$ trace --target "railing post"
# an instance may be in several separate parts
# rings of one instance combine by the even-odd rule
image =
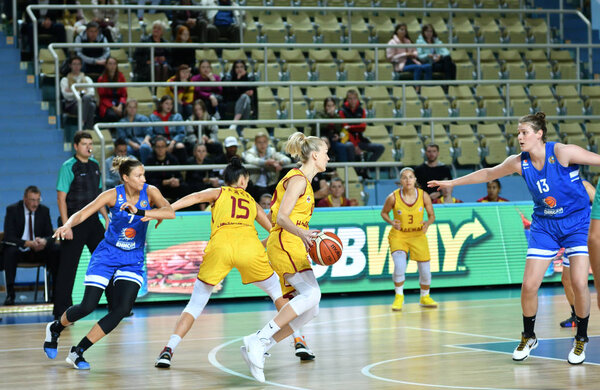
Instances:
[[[352,13],[350,9],[350,7],[348,7],[348,27],[347,25],[348,33],[348,43],[351,44],[352,42],[352,32],[351,28],[352,22],[351,24]]]
[[[40,71],[39,68],[38,37],[38,32],[37,19],[31,8],[28,6],[26,9],[27,14],[30,16],[32,22],[33,32],[33,54],[34,62],[35,84],[38,88],[39,75]]]
[[[320,138],[320,122],[317,122],[316,125],[316,136]]]
[[[17,17],[17,0],[12,0],[12,18],[13,34],[13,38],[15,46],[16,47],[18,47],[18,33],[17,28],[18,30]]]
[[[268,67],[267,69],[268,63],[268,50],[266,46],[263,46],[264,52],[264,79],[266,83],[268,80]]]
[[[505,91],[506,111],[505,116],[511,116],[510,103],[510,93],[508,80],[505,85]]]
[[[155,69],[154,52],[154,47],[153,45],[150,49],[150,64],[151,78],[151,82],[155,82]]]
[[[551,27],[550,20],[550,14],[548,11],[546,14],[547,29],[546,33],[547,37],[547,44],[550,44],[551,42],[550,29],[551,31],[550,25]]]
[[[174,113],[178,113],[178,106],[179,102],[178,95],[178,86],[176,83],[174,86]],[[167,88],[169,88],[168,86]]]
[[[434,134],[434,122],[431,120],[429,121],[430,125],[431,139],[430,143],[434,143],[435,139]]]
[[[82,101],[81,96],[76,88],[72,86],[72,89],[74,89],[74,96],[77,102],[78,122],[78,131],[84,130],[83,129],[82,106]]]
[[[344,165],[344,178],[345,186],[346,196],[349,196],[349,175],[348,171],[349,167],[346,163],[346,165]]]
[[[104,163],[106,159],[106,150],[105,139],[97,124],[95,124],[92,130],[96,133],[100,140],[101,148],[101,160],[100,164],[101,174],[102,192],[106,190],[106,176],[105,165]]]
[[[290,118],[288,119],[294,119],[294,115],[293,96],[293,85],[290,85],[289,88],[289,92],[290,110],[289,108]]]
[[[61,110],[62,112],[60,101],[60,82],[59,59],[57,54],[54,49],[53,44],[50,44],[48,48],[54,60],[55,78],[54,82],[55,86],[55,105],[56,119],[57,127],[61,127]]]
[[[128,17],[128,42],[131,43],[132,43],[132,25],[131,8],[129,8],[127,9]],[[128,51],[129,60],[131,60],[132,56],[132,48],[130,47],[129,46]]]
[[[563,1],[564,3],[564,0],[560,0],[559,7],[560,11],[561,11],[559,15],[559,31],[561,39],[561,40],[564,39],[564,13],[562,12],[564,8]]]
[[[375,53],[374,51],[375,59],[374,65],[375,67],[375,80],[378,81],[379,81],[379,77],[378,60],[378,56],[379,58],[378,51],[378,47],[375,47]]]
[[[580,48],[578,45],[576,48],[576,77],[579,81],[580,79],[580,69],[581,65],[580,56]],[[578,83],[578,91],[580,88],[580,83]]]
[[[480,48],[478,45],[476,49],[477,57],[477,80],[481,80],[481,53]]]

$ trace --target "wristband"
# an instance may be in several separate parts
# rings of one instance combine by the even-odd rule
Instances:
[[[135,215],[143,217],[145,216],[145,211],[147,210],[139,209],[138,209],[136,213],[135,214]]]

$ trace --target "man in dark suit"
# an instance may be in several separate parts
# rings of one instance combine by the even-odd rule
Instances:
[[[17,263],[24,262],[44,262],[53,275],[53,280],[55,280],[58,258],[58,249],[52,237],[53,231],[48,207],[41,205],[41,191],[35,186],[28,186],[25,191],[23,200],[7,207],[4,225],[4,264],[7,286],[7,295],[4,305],[14,305],[15,295],[14,285],[16,274]]]

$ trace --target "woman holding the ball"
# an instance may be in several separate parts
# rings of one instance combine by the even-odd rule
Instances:
[[[412,168],[405,168],[400,171],[400,188],[388,195],[381,212],[381,216],[388,224],[392,225],[388,238],[392,257],[394,262],[394,269],[393,278],[395,286],[395,297],[392,307],[392,311],[401,311],[404,301],[403,288],[407,263],[407,256],[410,252],[410,259],[415,260],[418,264],[420,288],[420,305],[424,307],[437,307],[437,303],[429,295],[431,281],[430,256],[426,233],[429,226],[434,222],[435,218],[432,202],[428,194],[421,189],[416,188],[416,177]],[[428,220],[424,221],[424,211],[427,211]],[[393,219],[388,215],[393,209]]]
[[[296,295],[279,310],[278,314],[259,331],[245,337],[241,352],[253,376],[260,382],[266,381],[263,372],[266,352],[273,346],[299,329],[317,315],[321,294],[320,289],[307,256],[309,250],[318,231],[309,229],[309,222],[315,205],[311,181],[317,173],[325,171],[329,158],[327,145],[318,137],[306,137],[303,133],[297,132],[289,137],[286,147],[286,152],[300,159],[301,167],[290,170],[278,184],[273,196],[270,215],[273,225],[267,243],[267,251],[271,265],[280,277],[284,297],[295,290]]]

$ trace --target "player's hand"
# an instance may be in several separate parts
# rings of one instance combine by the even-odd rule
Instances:
[[[435,188],[439,190],[444,189],[451,189],[453,186],[452,180],[432,180],[427,183],[428,188]]]
[[[138,210],[134,205],[128,202],[126,202],[122,204],[120,208],[120,211],[127,209],[127,211],[131,214],[136,214]]]
[[[56,231],[52,237],[54,238],[58,238],[60,240],[71,240],[73,239],[73,235],[72,230],[70,226],[64,225],[60,227],[56,230]]]
[[[425,233],[426,233],[430,224],[427,222],[422,222],[422,232]]]
[[[401,231],[401,222],[397,220],[393,220],[392,223],[393,228],[397,230]]]
[[[314,239],[320,231],[321,230],[309,230],[299,229],[299,231],[298,235],[302,240],[304,244],[307,251],[309,250],[312,245],[314,245]]]

